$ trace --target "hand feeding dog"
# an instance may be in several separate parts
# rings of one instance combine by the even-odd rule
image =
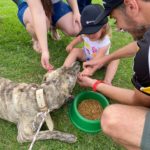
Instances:
[[[41,122],[42,118],[37,115],[38,113],[46,111],[52,112],[53,110],[58,109],[65,103],[66,103],[76,83],[78,72],[79,74],[80,68],[79,63],[75,62],[70,68],[61,67],[54,71],[45,75],[43,83],[41,85],[33,84],[19,83],[15,83],[9,80],[4,78],[0,78],[0,118],[7,120],[16,124],[18,129],[18,134],[17,138],[18,142],[23,142],[32,141],[35,134]],[[74,135],[54,130],[53,127],[53,122],[50,117],[49,112],[46,118],[46,122],[49,130],[44,131],[40,131],[36,138],[37,140],[54,139],[70,143],[76,142],[76,138]]]

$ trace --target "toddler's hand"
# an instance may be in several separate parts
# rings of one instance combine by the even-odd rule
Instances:
[[[93,75],[90,68],[88,67],[84,69],[80,74],[82,76],[92,76]]]
[[[80,73],[78,76],[78,81],[76,82],[78,82],[80,86],[87,87],[92,87],[96,80],[97,79],[93,79],[89,77],[81,75]]]
[[[69,54],[73,48],[74,47],[70,44],[66,47],[66,50]]]
[[[97,69],[96,67],[88,67],[84,68],[84,69],[81,73],[81,75],[86,76],[92,76],[95,72]]]

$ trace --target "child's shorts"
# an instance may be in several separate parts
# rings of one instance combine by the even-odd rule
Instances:
[[[141,147],[142,150],[150,150],[150,111],[146,114],[145,121],[145,125],[144,126],[142,138],[140,147]]]
[[[54,4],[53,5],[53,10],[52,21],[52,25],[55,26],[58,20],[65,15],[70,12],[72,12],[71,7],[69,5],[62,1],[60,1]],[[23,21],[23,16],[25,11],[28,6],[29,5],[25,2],[21,3],[18,7],[18,17],[21,23],[25,26],[24,22]]]

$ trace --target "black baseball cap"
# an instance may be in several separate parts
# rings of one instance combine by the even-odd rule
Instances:
[[[95,21],[98,16],[98,15],[103,13],[104,9],[101,5],[97,4],[90,4],[92,5],[87,5],[83,10],[81,14],[81,21],[82,29],[79,34],[79,35],[82,34],[92,34],[98,32],[108,21],[107,17],[104,17],[104,19],[102,19],[99,23],[95,25]]]
[[[111,13],[113,9],[114,9],[120,5],[125,1],[123,0],[103,0],[103,2],[104,10],[102,14],[98,14],[100,15],[96,18],[95,23],[96,24],[97,24]]]

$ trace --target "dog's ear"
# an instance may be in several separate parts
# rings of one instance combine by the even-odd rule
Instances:
[[[60,73],[59,69],[56,70],[51,72],[47,72],[44,76],[42,82],[43,83],[51,81],[55,79],[57,79],[57,77],[58,77]]]

